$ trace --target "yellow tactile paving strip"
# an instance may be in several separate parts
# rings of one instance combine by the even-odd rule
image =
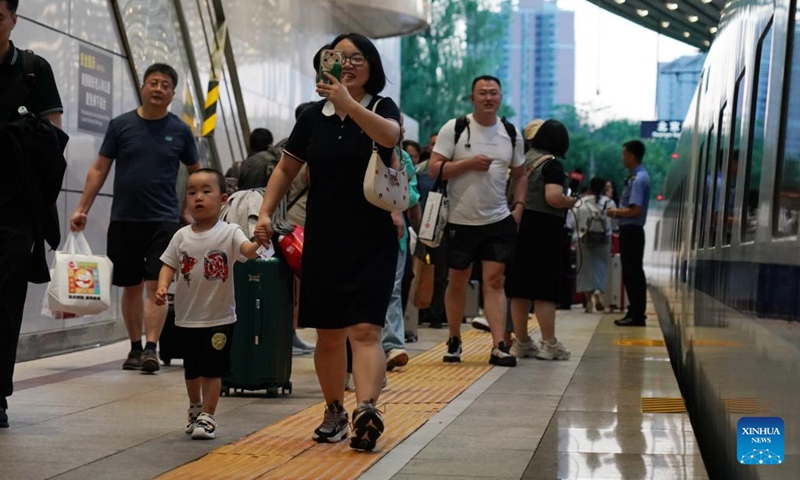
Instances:
[[[626,338],[619,338],[614,340],[614,346],[633,346],[656,347],[660,347],[665,346],[664,340],[660,339],[648,339]]]
[[[723,402],[725,409],[728,413],[747,414],[765,413],[769,410],[766,405],[761,403],[755,398],[725,398]]]
[[[642,399],[642,413],[686,413],[686,408],[682,398],[666,397],[646,397]]]
[[[444,364],[441,359],[447,348],[443,342],[427,352],[411,359],[408,366],[399,371],[388,373],[388,385],[378,402],[385,405],[386,431],[379,441],[377,450],[371,453],[362,453],[351,450],[347,441],[336,444],[319,444],[310,439],[311,434],[321,420],[325,402],[310,407],[235,442],[221,447],[201,458],[162,475],[158,479],[350,479],[357,478],[384,455],[419,428],[490,369],[488,362],[491,345],[491,335],[482,332],[470,331],[462,334],[462,362],[458,364]],[[355,406],[354,394],[347,393],[344,405],[351,413]],[[529,330],[535,330],[538,326],[534,319],[529,324]]]

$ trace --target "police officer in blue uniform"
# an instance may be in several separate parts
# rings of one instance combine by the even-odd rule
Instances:
[[[623,163],[630,173],[625,185],[620,201],[620,208],[608,209],[608,217],[619,218],[620,236],[620,248],[622,268],[625,287],[629,297],[629,307],[626,317],[614,321],[617,326],[645,326],[646,288],[646,280],[643,268],[643,261],[645,242],[644,227],[648,210],[650,194],[650,178],[642,163],[645,152],[645,145],[640,141],[634,140],[623,144]]]

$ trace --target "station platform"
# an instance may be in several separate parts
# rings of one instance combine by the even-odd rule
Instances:
[[[10,428],[0,430],[0,478],[26,479],[265,478],[437,480],[475,478],[510,479],[601,478],[708,479],[655,316],[650,316],[646,328],[621,328],[612,323],[620,314],[587,314],[576,310],[558,312],[557,337],[573,352],[570,361],[520,360],[516,368],[488,366],[490,335],[463,325],[465,351],[462,364],[442,364],[448,330],[419,329],[420,342],[407,344],[413,360],[400,371],[391,372],[379,403],[385,404],[386,431],[374,453],[357,453],[348,448],[349,443],[318,445],[309,438],[322,417],[323,405],[310,354],[293,358],[293,393],[269,400],[262,392],[221,398],[216,417],[219,423],[216,441],[193,441],[183,432],[187,403],[179,359],[153,376],[120,369],[129,345],[123,343],[17,364],[16,392],[9,400]],[[303,337],[313,342],[313,332],[301,331]],[[529,326],[538,341],[535,320]],[[351,410],[352,394],[348,394],[347,405]]]

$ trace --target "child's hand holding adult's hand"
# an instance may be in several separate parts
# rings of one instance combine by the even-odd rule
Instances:
[[[165,305],[167,300],[167,287],[159,287],[156,292],[155,297],[156,295],[156,302],[155,300],[156,305],[161,306]]]

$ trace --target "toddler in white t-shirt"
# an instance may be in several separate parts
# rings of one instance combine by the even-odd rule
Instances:
[[[159,276],[156,303],[161,306],[166,303],[168,287],[179,273],[175,293],[175,322],[183,350],[186,386],[190,402],[186,432],[194,439],[214,439],[217,425],[214,415],[220,394],[222,377],[228,373],[230,366],[230,352],[236,318],[232,272],[235,262],[257,257],[258,244],[248,240],[238,225],[225,223],[219,219],[221,207],[227,200],[225,177],[214,169],[200,169],[190,174],[187,184],[187,205],[194,220],[193,224],[182,228],[175,234],[161,258],[163,265]]]

